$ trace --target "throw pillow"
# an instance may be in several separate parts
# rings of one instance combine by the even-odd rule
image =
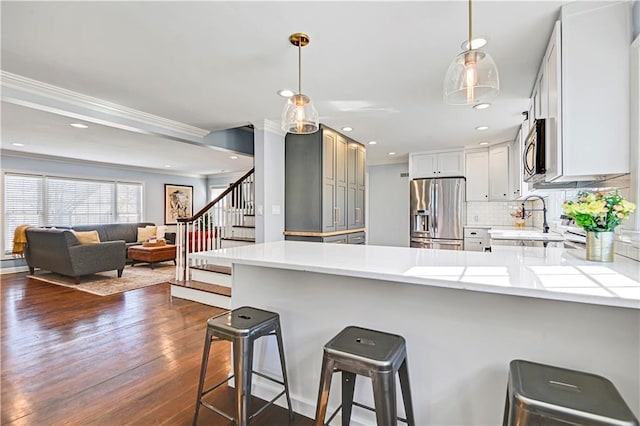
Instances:
[[[97,229],[92,231],[73,231],[80,244],[87,244],[100,243],[99,235]]]
[[[158,240],[166,238],[165,237],[165,233],[168,227],[163,225],[159,226],[157,226],[156,237]]]
[[[142,242],[146,241],[151,237],[155,237],[156,235],[157,229],[156,231],[157,226],[148,226],[144,228],[138,228],[137,233],[137,242]]]

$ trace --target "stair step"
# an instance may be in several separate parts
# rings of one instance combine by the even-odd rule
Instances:
[[[232,268],[228,266],[219,265],[211,264],[208,264],[204,265],[192,266],[189,268],[193,269],[206,271],[218,273],[228,275],[232,275]]]
[[[253,225],[234,225],[231,227],[236,228],[246,228],[255,229],[255,226]]]
[[[231,241],[235,241],[246,242],[255,243],[255,238],[243,237],[223,237],[225,238],[221,238],[221,240]]]
[[[188,288],[205,292],[224,296],[231,297],[231,288],[214,284],[211,284],[199,281],[191,280],[185,281],[182,280],[178,281],[173,281],[172,284],[176,286]]]

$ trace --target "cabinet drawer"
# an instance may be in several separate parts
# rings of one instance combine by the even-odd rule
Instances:
[[[348,244],[365,244],[365,232],[358,232],[360,233],[356,233],[348,234]]]
[[[487,239],[479,238],[464,238],[464,251],[483,251],[490,247],[489,241]]]
[[[464,238],[480,238],[487,239],[488,241],[489,237],[488,228],[473,228],[467,227],[465,228],[464,229]]]

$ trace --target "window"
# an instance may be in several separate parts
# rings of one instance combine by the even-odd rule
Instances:
[[[89,180],[61,177],[6,173],[4,183],[5,212],[4,229],[5,240],[4,252],[9,253],[12,247],[15,228],[23,223],[38,226],[69,226],[87,224],[134,222],[142,222],[142,184],[120,182]]]

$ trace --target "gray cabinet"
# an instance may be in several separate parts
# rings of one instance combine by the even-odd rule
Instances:
[[[365,161],[365,153],[364,146],[323,125],[318,132],[306,135],[287,134],[285,141],[285,235],[292,232],[298,235],[306,233],[325,238],[322,234],[340,232],[364,227]]]
[[[347,201],[347,225],[348,229],[364,228],[365,202],[365,150],[363,146],[354,142],[350,142],[348,146],[348,165],[347,169],[348,175],[347,188],[348,192]]]

